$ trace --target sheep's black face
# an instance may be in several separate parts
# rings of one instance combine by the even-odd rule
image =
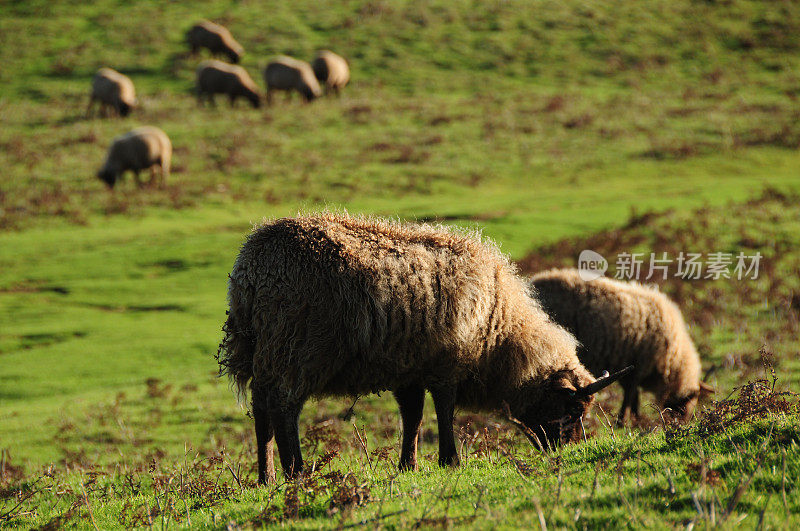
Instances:
[[[327,82],[328,77],[328,69],[327,64],[323,61],[318,61],[313,64],[313,69],[316,79],[321,83]]]
[[[554,448],[560,445],[581,440],[583,433],[582,419],[592,403],[592,397],[584,397],[580,399],[571,396],[566,392],[555,392],[551,398],[552,402],[534,410],[526,412],[520,419],[526,426],[538,439],[538,443],[534,441],[537,446],[540,444],[546,449]]]
[[[570,371],[560,371],[554,375],[548,383],[531,390],[528,394],[527,406],[518,417],[531,433],[525,433],[529,438],[538,440],[533,440],[535,445],[548,449],[564,444],[581,440],[583,436],[582,419],[593,403],[593,396],[581,394],[578,390],[591,380]]]
[[[667,418],[672,418],[684,421],[691,419],[699,398],[699,392],[694,392],[685,397],[672,397],[664,401],[662,409],[664,410],[663,415]]]
[[[261,100],[259,96],[256,94],[252,94],[248,96],[248,98],[253,108],[260,108],[261,104]]]
[[[126,103],[120,101],[119,106],[119,112],[120,116],[125,117],[127,117],[130,113],[132,109],[131,106]]]
[[[232,51],[228,53],[228,56],[230,60],[233,64],[238,64],[240,60],[240,55],[235,52]]]
[[[303,95],[306,101],[306,102],[310,102],[314,100],[316,96],[313,91],[309,88],[305,88],[303,91]]]
[[[106,170],[102,170],[97,173],[98,178],[107,184],[110,189],[113,189],[116,181],[116,175],[112,171]]]

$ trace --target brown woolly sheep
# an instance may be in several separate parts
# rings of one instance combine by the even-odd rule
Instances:
[[[229,277],[229,309],[222,342],[217,356],[222,374],[227,374],[243,396],[250,390],[255,425],[260,483],[275,479],[272,446],[275,438],[285,476],[294,477],[304,469],[298,435],[298,420],[303,404],[309,397],[348,396],[391,390],[397,399],[404,427],[399,469],[416,469],[417,443],[426,388],[433,396],[439,430],[439,465],[457,465],[459,460],[453,434],[454,406],[494,412],[505,408],[526,427],[526,434],[532,441],[549,446],[578,439],[582,417],[592,402],[592,394],[616,380],[617,375],[596,381],[577,359],[575,339],[550,319],[528,295],[527,287],[497,248],[449,229],[332,214],[269,221],[254,230],[243,245]]]
[[[191,49],[192,54],[196,54],[200,48],[206,48],[214,55],[220,54],[228,57],[231,62],[235,64],[239,62],[244,50],[242,46],[235,40],[228,29],[223,26],[214,23],[207,20],[202,20],[193,26],[187,31],[186,36],[187,41]]]
[[[311,65],[315,75],[319,82],[325,85],[326,89],[326,93],[332,91],[339,97],[340,91],[346,86],[350,79],[350,71],[347,61],[342,57],[328,50],[320,50]]]
[[[258,87],[244,68],[215,60],[208,60],[200,64],[196,72],[196,86],[198,101],[201,105],[205,97],[211,104],[215,105],[214,94],[227,94],[232,107],[239,96],[248,100],[254,108],[260,107],[261,100]]]
[[[544,271],[533,276],[530,283],[534,295],[551,318],[574,334],[581,344],[578,353],[581,362],[594,374],[606,369],[611,370],[633,365],[635,369],[620,382],[624,389],[624,398],[618,421],[623,422],[631,415],[638,416],[639,400],[639,387],[654,393],[661,408],[668,408],[685,420],[691,416],[700,396],[714,390],[700,380],[701,363],[679,308],[656,288],[604,278],[588,281],[581,279],[578,269]]]
[[[301,94],[308,103],[321,95],[321,89],[312,69],[308,63],[286,56],[277,56],[264,68],[264,77],[267,88],[267,104],[271,105],[273,91],[279,90],[287,92],[287,99],[291,98],[291,91],[295,90]]]
[[[86,111],[86,116],[88,117],[95,102],[99,102],[102,115],[106,115],[108,107],[112,108],[118,115],[124,117],[128,115],[133,108],[137,106],[137,101],[134,86],[130,78],[110,68],[101,68],[95,75],[92,81],[90,99]]]
[[[165,183],[166,178],[169,174],[171,161],[172,149],[171,142],[165,133],[157,127],[145,126],[133,130],[114,139],[109,149],[107,157],[103,166],[98,172],[98,177],[112,188],[125,171],[131,170],[138,186],[142,186],[139,176],[139,171],[150,168],[151,174],[150,184],[154,182],[156,171],[156,167],[160,168],[161,180],[161,186]]]

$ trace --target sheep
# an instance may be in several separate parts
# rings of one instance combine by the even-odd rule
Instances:
[[[96,175],[112,189],[117,181],[125,171],[131,170],[138,186],[142,186],[139,176],[139,171],[150,168],[151,174],[150,184],[154,182],[156,171],[156,166],[160,168],[162,187],[168,175],[169,175],[172,151],[172,145],[166,134],[160,128],[149,126],[134,129],[113,139],[105,163]]]
[[[326,93],[333,91],[339,97],[340,91],[346,86],[350,79],[350,73],[348,64],[346,60],[340,56],[328,50],[320,50],[312,63],[312,68],[316,77],[320,83],[324,84],[326,88]]]
[[[89,117],[95,101],[100,103],[101,114],[106,115],[107,108],[111,107],[119,116],[126,117],[138,104],[133,83],[130,78],[110,68],[101,68],[95,75],[92,81],[90,97],[85,116]]]
[[[235,40],[228,29],[223,26],[214,23],[207,20],[202,20],[187,30],[186,37],[187,41],[191,49],[191,54],[196,54],[200,48],[206,48],[214,55],[220,54],[228,57],[231,63],[238,64],[244,51],[243,47]]]
[[[263,73],[267,89],[267,104],[271,105],[273,91],[280,90],[287,92],[287,100],[291,95],[291,91],[295,90],[301,94],[308,103],[321,95],[321,89],[312,69],[308,63],[286,56],[277,56],[265,68]]]
[[[661,409],[669,409],[684,420],[690,418],[700,396],[713,392],[713,388],[700,381],[701,362],[679,308],[665,295],[655,288],[603,278],[585,281],[575,269],[549,270],[535,275],[530,282],[533,294],[553,320],[572,332],[581,344],[578,355],[582,363],[594,374],[602,370],[634,365],[634,369],[621,383],[624,389],[624,397],[618,420],[621,424],[639,413],[639,387],[654,393]]]
[[[528,295],[527,286],[495,246],[451,229],[330,213],[269,221],[255,228],[242,246],[229,277],[229,311],[217,357],[221,375],[227,374],[242,398],[250,394],[257,443],[258,479],[262,484],[275,479],[272,449],[274,436],[285,477],[294,478],[304,470],[298,435],[298,418],[304,402],[310,397],[354,396],[391,389],[398,403],[404,429],[399,470],[416,470],[416,450],[426,388],[433,396],[439,430],[439,465],[457,465],[459,460],[453,435],[453,407],[490,411],[503,409],[540,448],[578,439],[582,417],[592,402],[592,394],[619,378],[620,374],[596,380],[577,360],[575,339],[551,320]]]
[[[239,96],[249,100],[254,108],[260,107],[261,99],[258,87],[244,68],[215,60],[208,60],[200,64],[196,72],[196,86],[198,102],[200,105],[205,97],[210,103],[215,104],[214,95],[219,93],[228,95],[231,107]]]

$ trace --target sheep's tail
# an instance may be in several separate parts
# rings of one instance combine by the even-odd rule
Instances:
[[[246,328],[237,323],[236,315],[230,310],[226,321],[222,329],[224,336],[219,346],[216,356],[219,367],[219,377],[227,375],[233,387],[235,387],[237,398],[240,403],[246,403],[248,393],[249,383],[253,376],[253,360],[256,344],[255,335]]]

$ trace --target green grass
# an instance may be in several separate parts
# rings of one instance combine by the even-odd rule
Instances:
[[[693,521],[704,526],[797,526],[799,466],[797,412],[773,413],[708,437],[665,430],[653,415],[637,427],[611,430],[597,407],[586,421],[591,439],[547,456],[536,454],[519,436],[489,417],[460,414],[463,466],[455,472],[436,468],[433,408],[427,408],[419,473],[396,475],[399,426],[394,404],[388,396],[361,398],[353,423],[338,418],[348,401],[331,399],[308,405],[303,415],[305,455],[332,462],[304,483],[254,489],[252,428],[224,381],[217,380],[214,357],[225,310],[226,277],[249,226],[261,218],[329,208],[478,227],[527,271],[574,263],[577,252],[589,246],[601,252],[760,251],[767,257],[759,282],[665,282],[661,287],[681,304],[721,398],[761,373],[760,346],[773,353],[780,388],[798,389],[798,313],[800,265],[799,187],[800,6],[762,1],[543,2],[347,2],[321,7],[315,2],[101,2],[28,2],[4,5],[0,18],[0,293],[0,447],[0,525],[28,527],[60,524],[79,527],[186,526],[223,527],[229,522],[313,528],[354,524],[389,527],[466,525],[480,528],[538,526],[541,518],[551,527],[668,527]],[[341,99],[281,103],[270,109],[198,108],[191,92],[197,58],[187,57],[181,35],[200,16],[226,24],[246,49],[243,64],[261,84],[260,68],[277,52],[309,59],[317,48],[331,48],[349,59],[354,78]],[[112,137],[144,123],[166,130],[175,148],[173,172],[166,188],[137,190],[129,179],[111,193],[94,177]],[[100,66],[111,66],[131,76],[144,106],[127,119],[84,119],[90,78]],[[599,403],[610,415],[619,402],[618,391],[610,390]],[[751,201],[767,186],[789,195]],[[630,216],[651,211],[668,213],[643,220]]]

